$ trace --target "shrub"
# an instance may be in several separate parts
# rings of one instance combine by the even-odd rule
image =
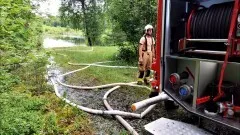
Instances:
[[[16,93],[10,92],[11,93],[6,93],[0,94],[0,102],[1,106],[0,107],[0,134],[39,134],[41,130],[41,128],[43,124],[43,119],[42,121],[43,116],[40,111],[43,106],[45,102],[44,100],[41,100],[37,98],[28,96],[27,94]]]
[[[122,60],[127,62],[128,63],[134,62],[137,61],[137,54],[134,48],[135,47],[127,46],[121,46],[120,45],[119,50],[117,57],[118,60]]]

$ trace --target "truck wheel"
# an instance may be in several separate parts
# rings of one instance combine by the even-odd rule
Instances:
[[[179,105],[175,103],[175,102],[171,100],[166,100],[168,101],[164,101],[164,105],[166,110],[171,110],[180,108],[179,107]]]

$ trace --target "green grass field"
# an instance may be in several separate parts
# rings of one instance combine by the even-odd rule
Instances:
[[[55,58],[55,61],[60,64],[60,66],[64,68],[65,72],[83,67],[84,66],[76,66],[68,65],[68,62],[77,63],[92,63],[106,61],[115,61],[118,49],[118,48],[113,46],[109,47],[108,46],[102,47],[94,47],[92,52],[80,52],[83,50],[91,50],[91,47],[84,47],[80,46],[78,47],[66,48],[62,48],[52,49],[51,51]],[[136,81],[138,70],[139,69],[121,69],[98,67],[91,67],[83,71],[79,72],[78,72],[67,79],[68,83],[74,84],[97,85],[110,83],[123,82],[131,82]],[[127,64],[126,62],[120,61],[116,61],[111,63],[107,63],[104,65],[110,65],[131,66],[137,66],[134,64]]]

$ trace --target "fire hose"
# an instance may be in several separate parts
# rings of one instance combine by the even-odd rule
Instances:
[[[188,27],[191,27],[187,30],[190,32],[191,38],[196,39],[225,39],[228,37],[229,29],[230,29],[231,17],[232,12],[234,3],[232,2],[227,2],[229,3],[220,4],[216,4],[207,9],[208,8],[204,8],[199,10],[193,10],[193,11],[190,16],[188,23]]]
[[[66,73],[61,75],[53,76],[51,78],[51,82],[53,83],[55,92],[57,96],[63,100],[67,103],[80,109],[86,112],[94,114],[107,115],[114,115],[117,120],[132,134],[134,135],[138,135],[138,134],[131,125],[124,120],[121,116],[127,117],[142,118],[152,110],[156,105],[157,104],[154,104],[148,107],[146,110],[139,114],[137,113],[126,112],[117,110],[113,110],[107,101],[107,97],[110,93],[119,88],[121,87],[119,86],[124,86],[139,87],[151,90],[149,87],[145,86],[141,86],[137,85],[134,83],[115,83],[103,85],[89,87],[83,86],[79,86],[69,85],[65,83],[62,82],[61,79],[62,78],[68,75],[84,70],[92,66],[102,67],[109,68],[135,68],[137,67],[121,66],[115,66],[101,65],[99,64],[111,62],[113,61],[108,61],[104,62],[99,62],[91,64],[76,64],[70,63],[68,64],[75,65],[83,65],[87,67],[82,68],[72,71]],[[72,102],[66,98],[62,97],[58,90],[57,84],[70,88],[79,89],[89,90],[94,89],[107,88],[111,88],[110,90],[106,92],[103,98],[103,100],[105,107],[109,110],[100,110],[89,108],[79,105],[76,104]],[[157,97],[161,97],[162,96],[161,94]],[[164,95],[164,99],[166,96],[167,95]]]

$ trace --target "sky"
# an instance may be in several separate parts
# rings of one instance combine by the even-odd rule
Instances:
[[[60,8],[61,4],[61,0],[48,0],[45,2],[41,2],[40,5],[39,11],[43,14],[49,14],[55,16],[59,15],[59,13],[58,9]]]

